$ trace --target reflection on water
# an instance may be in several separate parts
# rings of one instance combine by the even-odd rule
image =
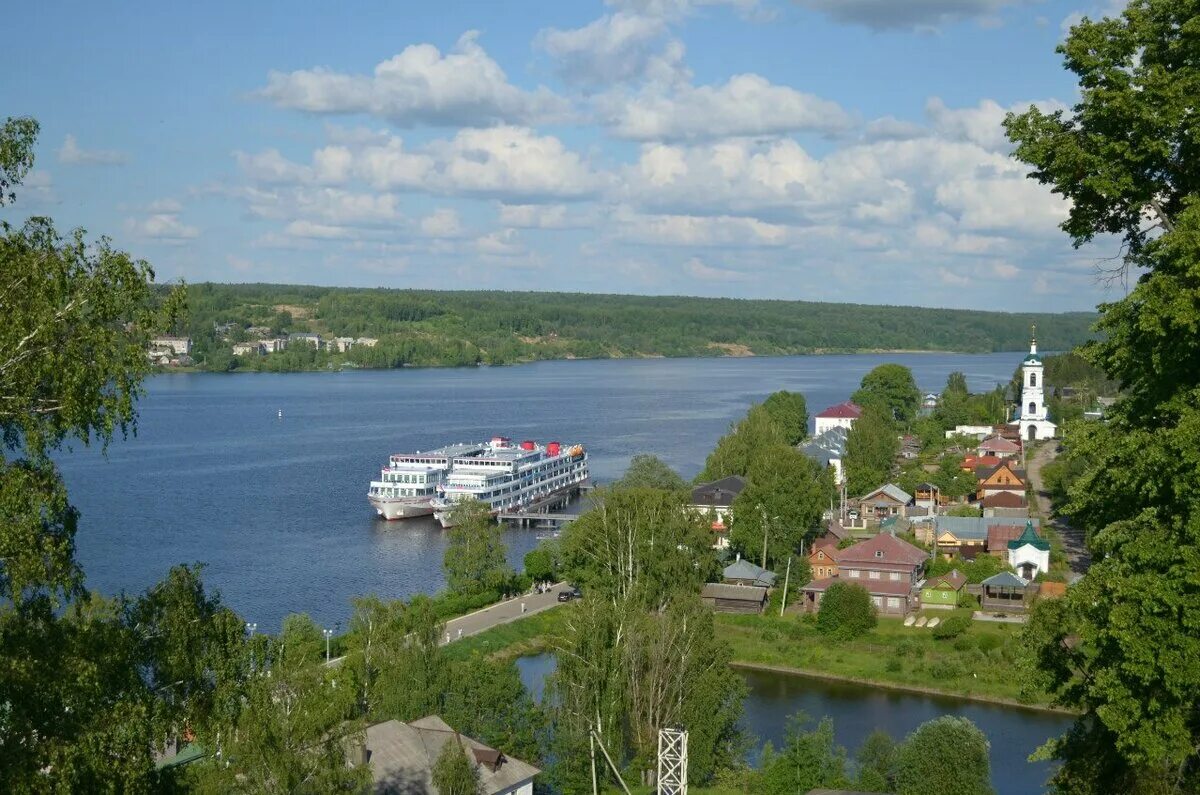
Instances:
[[[757,763],[764,742],[771,741],[777,748],[782,744],[789,717],[802,712],[815,721],[827,715],[834,719],[836,741],[852,753],[873,730],[882,729],[899,741],[923,722],[946,714],[970,718],[989,738],[993,784],[998,795],[1025,795],[1042,791],[1052,768],[1047,762],[1029,763],[1028,757],[1041,743],[1066,731],[1072,721],[1069,716],[958,699],[917,694],[828,681],[780,673],[739,669],[749,688],[743,715],[743,726],[755,739],[750,762]],[[516,660],[524,685],[539,703],[546,677],[555,671],[554,656],[544,653]]]

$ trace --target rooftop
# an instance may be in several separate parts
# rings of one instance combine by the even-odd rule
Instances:
[[[927,559],[928,555],[925,551],[888,533],[880,533],[873,537],[843,549],[839,561],[839,565],[868,564],[919,565]]]
[[[833,419],[837,418],[846,419],[856,419],[860,417],[862,413],[862,408],[858,405],[850,401],[846,401],[829,407],[816,415],[817,418]]]
[[[692,505],[730,506],[736,497],[745,487],[747,482],[745,478],[734,475],[697,486],[692,492]]]
[[[885,495],[899,503],[905,505],[912,501],[913,497],[894,483],[889,483],[879,487],[860,498],[860,501],[866,501],[879,495]]]
[[[986,579],[981,583],[983,586],[996,587],[1010,587],[1023,588],[1029,585],[1027,581],[1008,571],[1004,571],[996,574]]]
[[[988,538],[990,528],[997,525],[1014,525],[1014,519],[1010,517],[960,517],[940,515],[935,518],[936,533],[939,537],[942,533],[949,532],[959,539],[984,540]],[[1039,520],[1030,520],[1036,522]]]
[[[1008,549],[1019,549],[1024,546],[1029,545],[1041,550],[1046,551],[1050,550],[1050,544],[1037,533],[1033,525],[1032,520],[1027,522],[1021,535],[1017,538],[1009,541],[1007,545]]]
[[[873,595],[888,595],[895,596],[911,594],[913,586],[911,582],[906,580],[898,581],[883,579],[874,580],[867,578],[850,578],[844,576],[827,578],[814,581],[803,587],[802,591],[810,591],[823,592],[836,583],[842,583],[861,586]]]
[[[728,599],[749,601],[761,603],[767,599],[767,588],[762,586],[743,585],[724,583],[707,583],[702,587],[701,598]]]
[[[958,590],[967,583],[967,578],[956,569],[929,580],[926,585],[927,588],[935,588],[947,586],[954,590]]]
[[[756,585],[770,587],[774,585],[776,574],[757,565],[745,559],[739,559],[724,569],[722,577],[726,580],[750,580]]]

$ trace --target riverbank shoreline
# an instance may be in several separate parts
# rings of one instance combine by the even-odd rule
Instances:
[[[885,689],[931,696],[943,697],[1016,708],[1039,712],[1074,716],[1080,714],[1075,711],[1053,706],[1024,703],[1014,699],[974,694],[967,694],[924,686],[903,684],[868,678],[837,674],[822,671],[762,663],[746,662],[734,660],[729,663],[730,668],[787,674],[800,677],[852,684],[859,684],[881,689]]]

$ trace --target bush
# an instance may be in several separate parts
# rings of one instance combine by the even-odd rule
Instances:
[[[994,791],[990,784],[989,746],[986,736],[968,719],[952,716],[946,716],[924,723],[905,739],[898,752],[895,791],[900,795],[991,795]]]
[[[902,657],[907,657],[920,658],[924,656],[925,647],[923,643],[916,638],[903,638],[896,646],[896,654]]]
[[[945,680],[954,679],[962,675],[963,670],[957,663],[952,660],[943,658],[939,658],[930,663],[928,669],[931,676],[936,679],[941,680]]]
[[[956,651],[965,652],[973,648],[975,645],[971,637],[963,635],[954,639],[953,647]]]
[[[817,617],[817,626],[821,632],[835,638],[843,640],[851,639],[862,635],[874,628],[877,622],[876,611],[869,594],[862,585],[840,582],[830,585],[822,598]]]
[[[894,655],[889,657],[885,665],[885,669],[889,672],[893,673],[897,673],[901,671],[903,667],[902,661],[898,656]]]
[[[978,598],[964,589],[960,594],[957,605],[960,608],[970,609],[975,610],[979,609],[980,605]]]
[[[962,634],[970,627],[971,619],[965,616],[952,616],[941,623],[931,631],[932,637],[943,640],[955,638]]]
[[[1004,641],[1000,637],[990,634],[980,635],[977,639],[977,644],[980,650],[984,652],[989,652],[1000,647]]]
[[[761,638],[764,642],[771,643],[777,642],[780,636],[777,630],[771,626],[763,628],[760,634]]]

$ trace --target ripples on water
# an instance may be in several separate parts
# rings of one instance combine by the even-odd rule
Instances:
[[[1008,381],[1022,353],[977,355],[929,354],[716,359],[673,359],[546,362],[513,367],[280,374],[174,374],[150,378],[140,409],[138,436],[112,444],[106,457],[86,448],[60,458],[73,501],[82,513],[77,545],[91,587],[107,592],[136,592],[161,579],[174,562],[205,562],[205,582],[221,591],[227,603],[262,628],[277,627],[285,613],[307,611],[325,625],[345,624],[353,596],[372,593],[391,598],[441,589],[444,534],[431,520],[387,523],[376,519],[365,498],[367,483],[392,453],[493,436],[583,442],[589,449],[593,477],[603,482],[620,476],[633,453],[655,453],[689,478],[696,474],[718,437],[754,402],[781,388],[805,393],[811,413],[847,398],[867,370],[892,360],[911,367],[922,390],[939,392],[951,370],[964,370],[973,390]],[[537,543],[535,530],[513,530],[506,536],[514,565]]]

